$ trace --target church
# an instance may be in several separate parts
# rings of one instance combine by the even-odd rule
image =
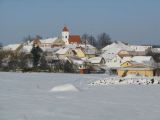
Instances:
[[[66,45],[69,44],[77,43],[77,44],[81,43],[80,35],[70,35],[69,33],[69,29],[65,26],[62,31],[62,39],[65,43]]]

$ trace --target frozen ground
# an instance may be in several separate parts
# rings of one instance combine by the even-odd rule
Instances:
[[[6,73],[2,72],[0,75],[0,120],[160,120],[160,85],[124,85],[102,86],[90,86],[87,84],[100,79],[108,77],[102,74],[92,74],[82,75],[78,74],[42,73]]]

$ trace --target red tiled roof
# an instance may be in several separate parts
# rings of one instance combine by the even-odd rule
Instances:
[[[75,43],[80,43],[80,39],[81,40],[79,35],[70,35],[69,38],[69,43],[74,43],[77,42]]]
[[[63,29],[63,31],[69,31],[67,27],[65,26]]]

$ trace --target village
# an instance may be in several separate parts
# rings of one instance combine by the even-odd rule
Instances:
[[[25,72],[30,71],[34,67],[33,62],[33,57],[31,53],[33,47],[40,47],[44,54],[40,54],[40,61],[38,61],[37,66],[41,64],[41,68],[47,68],[43,71],[52,72],[62,72],[79,73],[83,74],[88,73],[105,73],[117,75],[120,77],[124,77],[128,75],[132,75],[149,77],[158,76],[160,75],[160,48],[155,46],[147,45],[132,45],[128,44],[118,41],[112,43],[106,46],[99,50],[92,45],[86,42],[82,44],[80,35],[70,35],[70,31],[66,25],[62,30],[61,37],[48,38],[46,39],[37,38],[32,41],[26,41],[20,44],[12,44],[4,46],[1,50],[1,53],[4,53],[3,57],[1,57],[1,71],[11,71],[9,68],[13,67],[12,71],[23,71]],[[16,65],[19,59],[23,61],[20,65]]]

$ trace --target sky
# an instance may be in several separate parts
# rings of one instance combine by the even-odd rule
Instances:
[[[160,14],[159,16],[160,8],[160,0],[0,0],[0,41],[3,45],[17,43],[21,43],[23,39],[29,35],[33,36],[38,35],[42,36],[44,38],[61,36],[61,32],[64,26],[67,26],[69,29],[71,34],[77,34],[81,35],[85,33],[91,34],[96,37],[99,33],[106,32],[111,37],[112,41],[120,41],[127,42],[131,44],[160,44]]]

